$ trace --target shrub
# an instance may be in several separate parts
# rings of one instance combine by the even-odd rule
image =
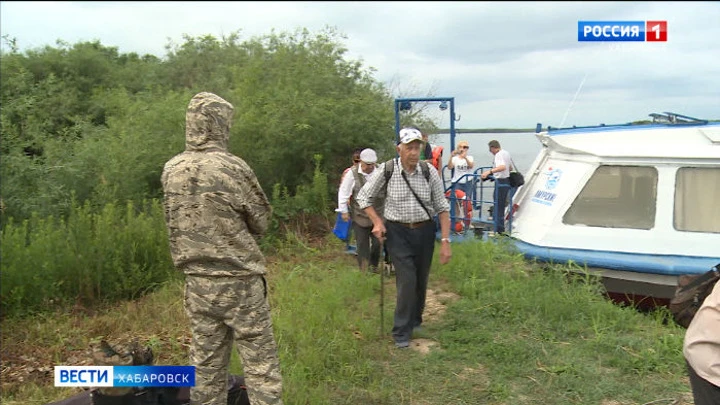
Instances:
[[[162,206],[159,200],[151,200],[136,204],[129,201],[125,206],[115,203],[106,205],[98,212],[94,212],[88,202],[82,206],[74,203],[66,220],[53,217],[40,218],[36,215],[17,224],[10,220],[0,234],[0,246],[3,256],[0,269],[1,284],[0,297],[4,316],[22,315],[69,304],[92,305],[98,302],[137,297],[175,275],[170,256]]]

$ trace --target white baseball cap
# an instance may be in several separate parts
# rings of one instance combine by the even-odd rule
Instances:
[[[412,128],[404,128],[400,130],[399,135],[400,143],[407,144],[414,141],[424,141],[421,132],[416,129]]]
[[[372,149],[369,148],[362,150],[360,154],[360,160],[365,163],[371,164],[377,162],[377,157],[376,152]]]

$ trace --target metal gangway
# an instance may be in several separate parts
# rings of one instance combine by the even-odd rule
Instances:
[[[461,239],[470,238],[479,238],[484,239],[494,234],[494,218],[499,215],[504,216],[506,223],[506,231],[509,235],[512,231],[512,212],[514,211],[513,198],[517,188],[513,188],[508,184],[499,184],[496,188],[508,188],[507,202],[510,208],[506,214],[505,206],[497,213],[494,201],[496,186],[493,175],[483,181],[481,173],[492,168],[491,166],[483,166],[476,168],[472,174],[467,174],[460,178],[473,183],[470,195],[459,198],[456,193],[456,185],[450,182],[451,170],[445,165],[442,169],[441,174],[446,196],[450,203],[451,234]],[[468,220],[465,210],[465,205],[468,199],[472,208],[471,215]]]

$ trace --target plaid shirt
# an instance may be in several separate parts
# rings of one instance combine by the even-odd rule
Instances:
[[[427,209],[433,216],[444,211],[449,211],[449,204],[444,195],[442,182],[437,171],[432,165],[428,165],[430,175],[429,182],[426,181],[419,163],[416,166],[415,171],[411,174],[403,170],[398,159],[393,159],[395,167],[387,185],[387,196],[385,204],[384,218],[389,221],[409,223],[420,222],[430,219],[425,210],[416,199],[401,175],[404,171],[409,184]],[[372,173],[367,182],[357,195],[357,201],[360,208],[364,209],[371,205],[374,198],[381,197],[385,187],[385,162]]]

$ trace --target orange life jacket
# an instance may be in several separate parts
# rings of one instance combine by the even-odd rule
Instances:
[[[438,145],[439,146],[435,146],[432,150],[432,163],[435,168],[440,172],[442,159],[443,147]]]

